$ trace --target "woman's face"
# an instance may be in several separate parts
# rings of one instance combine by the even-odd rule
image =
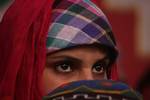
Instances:
[[[48,55],[46,59],[47,59],[46,66],[44,70],[43,76],[42,79],[44,90],[44,94],[46,94],[55,88],[62,84],[73,81],[82,80],[89,80],[102,79],[106,79],[106,69],[105,69],[107,66],[109,61],[108,60],[106,57],[106,54],[102,53],[99,49],[95,48],[85,47],[87,48],[79,47],[81,48],[76,48],[69,50],[61,51],[54,53]]]

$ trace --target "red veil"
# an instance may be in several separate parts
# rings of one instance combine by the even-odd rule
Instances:
[[[41,96],[39,92],[38,85],[37,83],[40,76],[42,70],[41,66],[44,66],[45,62],[45,58],[46,46],[45,47],[46,37],[50,21],[50,9],[53,2],[53,0],[16,0],[13,4],[8,10],[5,15],[4,18],[0,24],[0,100],[41,100]]]
[[[0,100],[41,100],[42,95],[40,92],[39,83],[42,71],[45,63],[46,47],[46,37],[48,29],[50,22],[50,16],[51,6],[54,0],[15,0],[11,7],[8,10],[5,14],[3,19],[1,23],[0,24]],[[113,77],[117,77],[115,73]]]

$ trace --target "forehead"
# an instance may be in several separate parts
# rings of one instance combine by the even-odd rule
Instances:
[[[79,46],[71,48],[64,49],[52,52],[53,53],[48,54],[48,57],[59,56],[63,56],[68,55],[66,56],[70,55],[68,56],[79,57],[83,58],[86,57],[90,57],[95,58],[93,57],[98,58],[104,58],[106,56],[106,52],[103,50],[99,48],[94,46],[85,45],[83,46]]]

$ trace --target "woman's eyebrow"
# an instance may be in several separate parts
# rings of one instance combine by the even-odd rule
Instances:
[[[100,61],[104,61],[108,60],[108,57],[104,57],[100,59],[97,60]]]
[[[80,63],[82,63],[82,59],[79,59],[71,56],[63,55],[59,55],[57,56],[52,56],[47,58],[50,60],[58,60],[56,59],[60,60],[58,59],[62,60],[61,59],[73,61]]]
[[[108,66],[109,61],[110,60],[106,57],[105,57],[101,59],[99,59],[95,62],[105,62]]]

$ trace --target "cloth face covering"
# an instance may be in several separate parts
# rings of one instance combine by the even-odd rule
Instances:
[[[48,94],[47,96],[43,97],[43,100],[142,100],[142,99],[141,95],[132,89],[127,85],[125,83],[109,80],[83,80],[81,81],[73,82],[65,84],[57,88]]]

